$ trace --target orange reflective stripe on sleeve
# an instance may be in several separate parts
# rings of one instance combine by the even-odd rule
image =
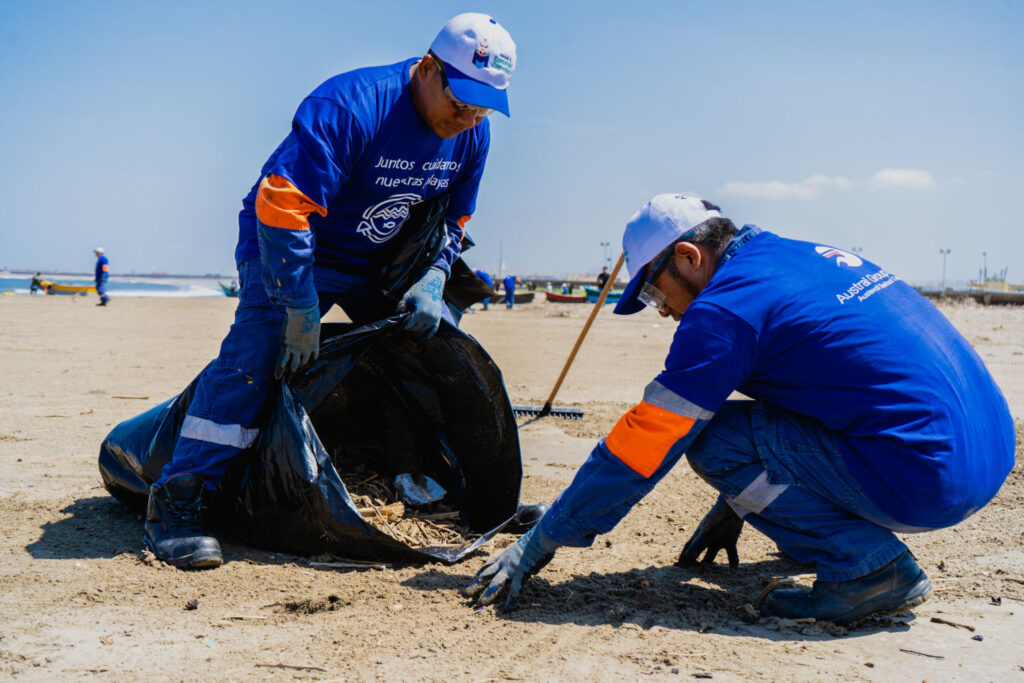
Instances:
[[[696,420],[669,411],[646,402],[642,402],[622,416],[605,440],[606,447],[627,466],[644,477],[650,477],[663,461],[672,445],[688,433]]]
[[[260,222],[273,227],[296,230],[309,230],[308,219],[309,214],[315,212],[322,216],[327,216],[327,209],[313,202],[287,179],[276,175],[268,175],[261,182],[256,195],[256,212]]]
[[[458,225],[461,230],[461,234],[459,237],[459,242],[461,243],[465,237],[466,231],[466,223],[470,220],[471,216],[469,215],[465,215],[460,217],[456,220],[456,224]]]
[[[102,267],[102,271],[105,272],[109,272],[109,267],[107,264],[103,264]]]

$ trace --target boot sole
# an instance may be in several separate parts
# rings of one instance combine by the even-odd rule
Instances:
[[[150,550],[158,560],[175,567],[183,569],[196,569],[217,568],[223,564],[223,560],[220,554],[199,553],[178,557],[170,557],[164,556],[158,553],[148,537],[144,537],[145,546]]]
[[[855,627],[867,619],[877,616],[896,616],[924,603],[931,595],[934,589],[926,578],[922,584],[916,585],[911,593],[898,607],[886,610],[881,610],[871,611],[861,616],[848,620],[839,618],[832,621],[838,625],[848,628]]]

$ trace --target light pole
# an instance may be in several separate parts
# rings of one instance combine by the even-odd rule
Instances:
[[[610,249],[611,245],[610,242],[603,241],[599,243],[602,248],[603,254],[603,265],[606,266],[610,264]]]
[[[940,249],[940,253],[943,257],[942,282],[941,292],[944,297],[946,290],[946,260],[948,255],[952,251],[948,248],[946,249]]]
[[[983,288],[987,288],[987,252],[983,252]]]

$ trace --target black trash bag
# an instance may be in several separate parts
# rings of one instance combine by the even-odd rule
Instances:
[[[207,523],[251,545],[277,551],[309,555],[329,553],[352,558],[456,561],[489,540],[509,522],[515,523],[522,472],[516,424],[499,369],[474,339],[445,322],[431,340],[417,340],[401,330],[402,315],[367,325],[324,324],[320,359],[281,386],[281,395],[255,443],[233,460],[207,511]],[[460,524],[483,536],[467,546],[413,548],[389,537],[363,520],[338,474],[362,469],[385,477],[404,472],[426,474],[448,491],[445,500],[460,512]],[[196,380],[179,396],[115,427],[100,448],[99,464],[104,483],[110,493],[140,511],[145,509],[148,487],[171,456]],[[537,510],[524,506],[526,516]]]
[[[409,213],[382,259],[388,264],[381,269],[382,293],[398,303],[411,286],[421,279],[447,244],[449,234],[445,221],[450,196],[447,191],[430,199],[418,202],[409,206]],[[452,265],[443,292],[444,299],[457,312],[495,294],[459,257]],[[462,238],[462,253],[474,246],[474,241],[465,233]]]

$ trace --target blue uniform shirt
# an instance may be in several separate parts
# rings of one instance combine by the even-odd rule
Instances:
[[[473,213],[489,144],[489,124],[486,119],[452,139],[444,140],[431,131],[415,111],[409,88],[409,71],[415,58],[397,64],[359,69],[330,78],[302,101],[293,119],[292,130],[264,165],[260,176],[277,175],[289,180],[308,198],[326,210],[326,217],[313,212],[308,219],[315,242],[313,246],[317,289],[331,292],[330,281],[339,273],[361,276],[377,272],[389,259],[389,247],[413,203],[452,190],[448,213],[450,226]],[[239,222],[238,263],[260,255],[257,240],[255,202],[257,183],[244,200]],[[447,272],[460,252],[461,231],[452,236],[449,244],[435,265]]]
[[[662,477],[734,389],[777,407],[817,419],[836,432],[845,463],[865,493],[891,518],[908,526],[937,528],[957,523],[992,499],[1014,464],[1015,434],[1007,403],[978,355],[936,307],[884,268],[841,250],[761,232],[742,245],[718,270],[681,318],[663,371],[647,389],[643,410],[634,409],[599,446],[544,519],[545,531],[560,544],[587,545],[595,534],[607,531]],[[651,434],[659,435],[661,452],[647,463]],[[750,225],[740,235],[750,237]]]
[[[97,259],[95,269],[95,282],[107,281],[109,277],[109,262],[105,254],[100,254]]]

